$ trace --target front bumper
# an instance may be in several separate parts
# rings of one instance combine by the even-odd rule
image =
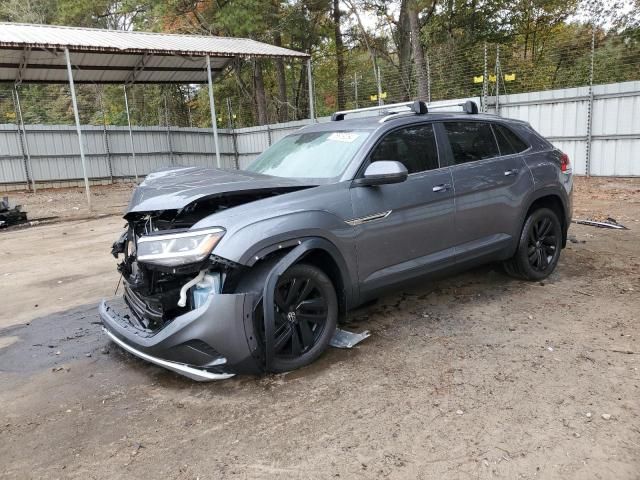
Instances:
[[[106,333],[116,344],[138,357],[198,381],[205,381],[225,379],[239,373],[246,374],[256,374],[261,372],[261,357],[253,330],[252,315],[254,299],[252,294],[212,294],[203,306],[179,316],[162,328],[153,332],[139,328],[129,320],[134,315],[121,299],[110,301],[103,300],[99,306],[99,313]]]
[[[154,357],[136,349],[122,340],[112,333],[107,328],[103,327],[103,331],[107,334],[112,341],[128,352],[142,359],[180,374],[197,381],[208,381],[228,379],[235,374],[227,373],[215,373],[202,369],[193,367],[177,362],[169,361]]]

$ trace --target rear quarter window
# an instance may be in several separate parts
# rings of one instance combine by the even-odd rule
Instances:
[[[493,124],[494,130],[500,151],[501,155],[507,155],[519,153],[529,148],[529,145],[525,142],[509,128],[498,124]]]

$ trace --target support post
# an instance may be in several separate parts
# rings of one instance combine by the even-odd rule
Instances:
[[[14,85],[15,104],[18,115],[19,123],[19,134],[21,137],[21,146],[23,150],[23,156],[26,156],[25,170],[28,183],[31,179],[31,186],[34,193],[36,193],[36,188],[34,175],[28,143],[27,136],[22,114],[19,94],[16,86]]]
[[[313,85],[312,70],[311,57],[307,61],[308,84],[309,92],[309,105],[310,119],[315,123],[315,111],[314,96]]]
[[[79,116],[75,88],[69,51],[68,48],[64,48],[67,67],[68,79],[71,93],[73,109],[77,132],[79,148],[80,153],[84,179],[85,188],[89,210],[91,210],[91,201],[90,190],[87,173],[86,162],[83,143]]]
[[[592,143],[593,105],[594,97],[593,90],[594,68],[595,42],[595,26],[592,27],[591,50],[591,57],[589,77],[589,95],[587,117],[587,141],[585,149],[586,158],[585,161],[585,172],[587,177],[590,177],[591,169],[591,149]]]
[[[218,133],[217,126],[215,105],[213,91],[213,82],[212,78],[210,57],[208,54],[206,57],[206,63],[208,83],[208,88],[210,108],[211,117],[213,134],[214,138],[214,143],[216,158],[216,162],[217,168],[221,168],[221,163],[219,147]]]
[[[138,173],[135,152],[131,123],[127,92],[126,85],[123,85],[124,92],[125,106],[127,116],[130,145],[132,158],[134,169],[135,180],[138,184]]]

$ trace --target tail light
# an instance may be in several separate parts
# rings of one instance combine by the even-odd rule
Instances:
[[[562,153],[560,157],[560,165],[561,171],[566,173],[571,171],[571,166],[569,158],[567,154],[566,153]]]

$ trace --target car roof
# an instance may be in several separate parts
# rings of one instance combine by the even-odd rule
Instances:
[[[421,114],[410,114],[399,114],[394,118],[392,117],[383,122],[379,121],[386,115],[369,115],[365,117],[346,118],[340,121],[331,121],[309,125],[300,130],[307,132],[338,131],[353,130],[366,130],[373,131],[387,127],[392,127],[432,121],[444,121],[448,120],[467,121],[497,121],[502,122],[525,123],[518,120],[509,119],[491,114],[468,114],[460,112],[445,112]]]

